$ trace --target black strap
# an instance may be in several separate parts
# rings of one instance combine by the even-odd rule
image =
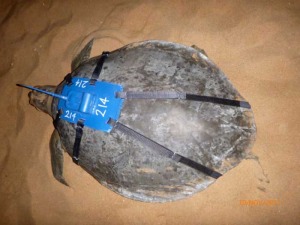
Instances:
[[[208,96],[203,96],[191,94],[186,94],[186,100],[199,101],[204,102],[208,102],[213,103],[226,105],[245,108],[251,109],[251,107],[249,103],[245,101],[232,100],[230,99],[220,98]]]
[[[73,148],[73,154],[72,158],[74,163],[78,164],[79,158],[80,144],[83,132],[84,122],[84,121],[80,119],[81,120],[78,120],[76,129],[76,133],[75,140]]]
[[[58,111],[54,120],[53,119],[53,124],[55,128],[56,129],[57,129],[58,123],[60,119],[61,112],[59,109]]]
[[[227,105],[238,107],[246,108],[250,109],[251,107],[249,103],[245,101],[241,101],[228,99],[209,96],[205,96],[172,91],[161,91],[145,92],[141,92],[129,91],[127,92],[118,92],[116,93],[116,97],[126,99],[179,99],[197,101],[213,103]]]
[[[65,77],[64,79],[68,85],[72,84],[72,78],[71,73],[68,73]]]
[[[117,121],[110,119],[108,123],[113,126],[113,128],[121,132],[126,135],[131,137],[138,141],[142,142],[144,144],[154,150],[158,153],[163,156],[165,156],[177,162],[179,162],[199,171],[203,173],[216,179],[223,175],[209,168],[183,156],[176,153],[167,148],[152,140],[124,125]]]
[[[73,149],[73,154],[72,158],[74,163],[77,164],[78,164],[79,158],[80,145],[83,132],[84,122],[84,121],[80,119],[77,123],[75,139]],[[56,117],[53,122],[55,128],[57,129],[57,126],[60,119],[61,112],[60,109],[56,115]]]
[[[211,169],[194,161],[190,159],[185,157],[178,154],[175,154],[180,157],[178,162],[179,162],[197,170],[204,173],[213,178],[218,179],[218,178],[223,175]]]
[[[95,68],[93,72],[92,76],[90,80],[90,84],[92,85],[96,84],[95,83],[98,79],[100,74],[105,60],[109,55],[110,52],[106,51],[104,52],[103,52],[99,59]]]
[[[117,98],[128,99],[184,99],[186,98],[185,93],[182,93],[174,91],[161,91],[143,92],[132,91],[128,91],[126,92],[117,92],[116,95]]]

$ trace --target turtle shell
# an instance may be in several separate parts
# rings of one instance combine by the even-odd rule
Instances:
[[[119,120],[122,123],[177,153],[202,164],[223,174],[238,164],[249,152],[255,136],[256,129],[252,111],[244,108],[208,103],[182,100],[146,99],[129,99],[124,101]],[[83,168],[103,185],[115,192],[131,199],[150,202],[165,202],[184,198],[206,188],[216,180],[185,165],[178,163],[160,155],[152,149],[118,131],[108,133],[84,127],[83,135],[81,140],[79,165]],[[176,91],[223,98],[244,100],[229,81],[221,70],[199,49],[173,43],[161,41],[145,41],[128,45],[110,53],[104,64],[98,80],[105,81],[122,85],[125,91]],[[71,156],[75,137],[75,125],[59,119],[57,127],[62,143],[67,151]],[[90,78],[95,68],[100,56],[86,60],[71,72],[71,76]],[[61,93],[63,86],[66,84],[64,80],[57,88],[56,92]],[[54,99],[52,105],[53,112],[56,112],[58,100]]]

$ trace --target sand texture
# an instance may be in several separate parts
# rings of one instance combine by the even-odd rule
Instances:
[[[0,153],[0,224],[130,224],[134,225],[149,224],[169,225],[185,224],[300,224],[300,180],[299,159],[300,121],[299,117],[300,105],[300,1],[267,1],[261,0],[249,1],[138,1],[103,1],[13,0],[0,0],[0,81],[1,95],[0,108],[1,112],[0,131],[1,144]],[[74,164],[69,156],[65,153],[65,177],[71,187],[66,187],[55,180],[52,175],[50,159],[49,142],[53,127],[51,118],[28,104],[27,90],[16,87],[15,83],[25,83],[31,85],[58,84],[70,70],[72,60],[78,52],[91,38],[95,38],[92,56],[98,55],[105,50],[111,51],[131,42],[153,39],[157,39],[197,46],[204,49],[208,55],[225,73],[244,98],[251,103],[257,126],[256,141],[252,149],[253,155],[218,180],[206,190],[186,199],[164,204],[133,201],[118,195],[101,185],[82,169]]]

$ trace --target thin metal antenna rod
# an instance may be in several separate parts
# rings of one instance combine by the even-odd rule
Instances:
[[[49,95],[54,97],[57,98],[64,100],[68,100],[68,97],[67,96],[63,96],[52,92],[50,92],[36,88],[35,87],[21,84],[15,84],[18,86],[23,87],[28,89],[33,90]]]

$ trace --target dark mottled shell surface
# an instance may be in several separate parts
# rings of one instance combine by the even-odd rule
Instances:
[[[119,121],[124,124],[179,154],[198,162],[223,174],[241,162],[248,154],[255,137],[256,129],[252,111],[248,109],[209,103],[181,100],[152,100],[132,99],[124,101]],[[216,180],[191,168],[161,156],[151,149],[117,131],[106,133],[84,127],[80,150],[80,156],[79,165],[89,173],[103,185],[124,196],[136,200],[152,202],[161,202],[177,200],[189,196],[206,188]],[[222,98],[244,100],[218,67],[202,52],[194,48],[168,42],[158,41],[146,41],[128,45],[110,53],[103,66],[99,79],[105,81],[122,85],[125,91],[178,91],[201,95],[213,96]],[[75,125],[60,120],[57,128],[61,137],[62,142],[67,151],[71,156],[75,134]],[[95,57],[84,62],[72,72],[72,76],[83,77],[91,77],[99,57]],[[54,100],[52,105],[53,113],[57,111],[57,100]],[[60,93],[64,82],[58,86],[56,92]]]

